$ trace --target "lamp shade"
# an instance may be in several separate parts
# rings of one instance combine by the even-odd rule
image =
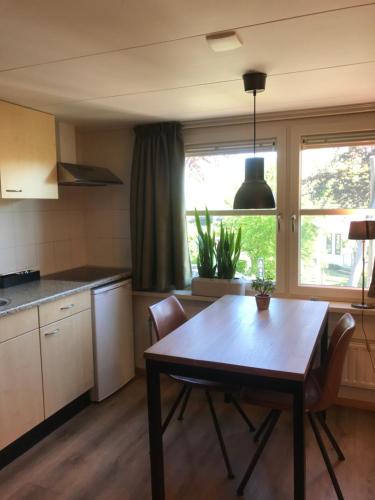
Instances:
[[[375,239],[375,220],[365,220],[363,221],[354,221],[350,223],[350,227],[349,232],[348,239],[355,240],[370,240]]]
[[[264,158],[246,158],[245,167],[245,180],[237,192],[234,200],[233,209],[262,209],[275,208],[275,200],[271,189],[264,179]]]

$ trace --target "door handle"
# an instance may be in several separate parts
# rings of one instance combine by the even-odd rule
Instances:
[[[22,192],[22,189],[6,189],[6,192],[14,193],[18,193]]]
[[[283,215],[280,211],[277,216],[277,232],[280,232],[281,228],[281,223]]]
[[[60,329],[58,328],[50,332],[47,332],[43,335],[48,336],[49,336],[57,334],[60,332]]]
[[[291,229],[293,233],[296,232],[296,223],[297,217],[294,213],[291,217]]]
[[[61,311],[68,310],[74,307],[74,304],[70,304],[65,306],[60,307],[60,309]]]

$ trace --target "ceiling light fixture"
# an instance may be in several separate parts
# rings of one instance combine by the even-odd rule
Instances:
[[[243,44],[235,31],[229,31],[227,32],[223,32],[206,35],[206,40],[211,49],[215,52],[220,52],[233,50],[241,47]]]
[[[245,180],[237,192],[234,201],[233,209],[266,209],[275,208],[275,200],[271,189],[264,179],[264,158],[256,157],[256,94],[265,91],[266,74],[258,72],[250,72],[243,75],[244,86],[245,92],[252,92],[254,98],[253,103],[253,134],[254,154],[254,158],[247,158],[245,162]]]

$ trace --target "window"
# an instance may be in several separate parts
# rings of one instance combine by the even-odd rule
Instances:
[[[242,228],[242,250],[237,274],[249,278],[254,278],[258,273],[276,280],[276,228],[277,224],[276,209],[270,210],[233,210],[233,202],[236,192],[244,180],[244,171],[245,159],[252,155],[249,146],[234,145],[230,146],[220,145],[220,148],[193,150],[187,152],[185,174],[185,193],[189,247],[193,273],[197,273],[196,265],[197,259],[196,230],[194,218],[194,211],[195,207],[202,216],[206,206],[209,210],[213,220],[215,232],[218,233],[221,222],[232,228]],[[275,147],[275,141],[265,141],[257,146],[258,156],[262,156],[265,160],[265,179],[269,184],[276,198],[277,182],[277,155]]]
[[[326,240],[326,250],[327,254],[331,254],[332,252],[332,235],[331,233],[327,235]]]
[[[348,240],[349,225],[351,221],[375,217],[375,141],[360,134],[350,136],[304,137],[302,146],[300,166],[300,190],[299,279],[299,286],[340,287],[361,287],[362,256],[361,242]],[[368,287],[371,280],[374,252],[373,241],[367,241],[366,246],[366,282]]]

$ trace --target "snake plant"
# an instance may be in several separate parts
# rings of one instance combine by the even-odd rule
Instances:
[[[216,262],[215,239],[215,232],[210,233],[212,228],[211,223],[211,219],[207,207],[206,208],[205,214],[206,232],[203,231],[199,216],[197,211],[195,208],[195,220],[198,233],[198,256],[197,261],[198,273],[200,277],[209,278],[214,278],[216,270]]]
[[[241,250],[241,229],[240,227],[236,235],[235,231],[225,228],[221,222],[220,233],[220,237],[216,247],[217,269],[218,278],[225,279],[233,279],[235,275],[237,265]]]

